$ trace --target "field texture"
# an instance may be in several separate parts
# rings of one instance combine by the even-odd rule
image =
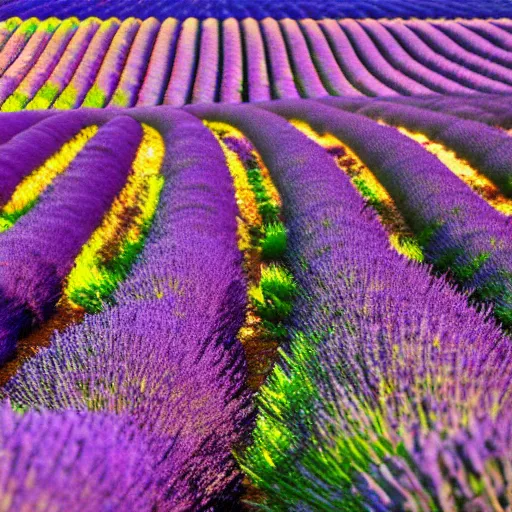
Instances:
[[[139,2],[28,2],[1,2],[0,16],[24,14],[0,23],[0,512],[222,512],[226,511],[329,512],[506,512],[512,511],[512,21],[508,19],[369,19],[373,16],[412,15],[507,15],[506,2],[386,2],[340,4],[299,2],[293,7],[271,2],[234,4]],[[34,18],[46,15],[116,15],[112,18]]]
[[[75,16],[82,18],[93,16],[104,18],[111,16],[127,17],[136,16],[143,18],[156,17],[161,20],[171,16],[181,19],[189,17],[225,19],[232,16],[238,19],[249,17],[262,19],[268,16],[276,18],[290,17],[296,19],[311,17],[318,19],[327,17],[362,18],[407,17],[428,18],[440,17],[448,18],[463,17],[468,18],[512,17],[512,5],[509,0],[446,0],[442,1],[430,0],[294,0],[183,0],[83,0],[79,2],[70,0],[0,0],[0,19],[16,16],[28,17],[37,16],[41,18]]]
[[[32,110],[53,108],[153,106],[163,104],[179,107],[189,103],[232,103],[264,101],[274,99],[317,98],[327,96],[398,96],[446,94],[512,93],[512,22],[508,20],[409,21],[397,20],[299,20],[266,18],[259,22],[252,18],[218,20],[189,18],[181,22],[172,17],[160,22],[153,18],[142,20],[135,18],[101,20],[89,18],[80,22],[77,18],[38,20],[13,18],[0,24],[0,107],[1,111]]]

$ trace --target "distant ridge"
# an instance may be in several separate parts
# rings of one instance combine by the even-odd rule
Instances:
[[[212,17],[223,19],[230,17],[238,18],[251,17],[262,19],[268,16],[277,18],[288,17],[295,19],[306,18],[385,18],[397,17],[410,18],[451,18],[462,17],[469,18],[512,17],[512,3],[508,0],[417,0],[413,1],[401,0],[300,0],[146,0],[84,0],[80,2],[72,2],[68,0],[1,0],[0,5],[0,20],[15,16],[28,17],[35,16],[42,18],[53,16],[63,17],[76,16],[82,18],[90,16],[106,17],[115,16],[122,18],[133,16],[144,18],[154,16],[161,20],[171,16],[182,20],[188,17],[197,17],[201,19]]]

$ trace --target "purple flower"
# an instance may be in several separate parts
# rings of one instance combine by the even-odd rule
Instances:
[[[355,50],[357,52],[366,68],[382,82],[402,94],[410,95],[432,94],[433,90],[410,78],[399,70],[391,66],[382,55],[362,27],[354,20],[341,20],[339,23]]]
[[[367,95],[374,96],[393,96],[398,94],[394,89],[389,87],[380,81],[369,72],[360,60],[347,36],[336,20],[321,20],[319,24],[331,46],[332,50],[343,73],[354,87]]]
[[[305,19],[299,21],[305,37],[311,48],[312,57],[315,64],[327,90],[333,95],[348,96],[361,96],[362,94],[359,90],[352,85],[341,70],[339,65],[336,60],[326,38],[321,29],[319,23],[311,19]]]
[[[0,206],[6,203],[19,183],[35,169],[40,166],[59,149],[66,142],[72,138],[84,127],[95,123],[95,116],[82,112],[72,116],[64,115],[58,116],[37,112],[39,113],[20,113],[19,117],[13,118],[13,122],[1,130],[4,144],[0,147],[0,180],[2,184],[0,191]]]
[[[308,46],[299,26],[295,20],[288,19],[284,19],[279,22],[288,48],[293,49],[290,53],[290,57],[295,79],[299,85],[301,94],[304,96],[312,98],[325,96],[329,95],[322,82],[315,68]]]

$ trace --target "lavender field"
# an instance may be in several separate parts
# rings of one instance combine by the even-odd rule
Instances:
[[[290,4],[188,4],[120,2],[22,2],[0,2],[0,231],[0,512],[137,512],[178,511],[509,512],[512,508],[512,27],[505,2],[443,4],[391,2]]]
[[[13,18],[0,24],[0,110],[5,111],[78,108],[83,107],[124,107],[166,105],[177,107],[190,103],[234,103],[264,101],[273,99],[317,98],[331,95],[348,97],[377,96],[381,97],[442,94],[512,93],[512,21],[503,19],[493,21],[471,20],[444,21],[348,19],[303,20],[265,18],[261,22],[251,18],[225,20],[188,18],[182,21],[172,17],[160,22],[155,18],[141,19],[134,18],[102,20],[92,17],[80,22],[77,18],[38,20]]]

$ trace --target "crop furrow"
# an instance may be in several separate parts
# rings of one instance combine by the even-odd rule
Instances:
[[[71,307],[82,308],[91,313],[100,311],[118,286],[126,277],[143,246],[157,208],[160,194],[163,186],[163,178],[159,171],[164,157],[165,149],[163,141],[157,131],[143,124],[143,136],[132,165],[132,169],[126,184],[117,197],[99,227],[95,231],[76,259],[74,266],[67,278],[64,293]]]
[[[0,74],[2,75],[16,59],[23,50],[30,39],[37,29],[40,23],[37,18],[32,17],[32,18],[27,19],[18,25],[11,36],[0,51]]]
[[[69,109],[76,108],[81,105],[89,90],[95,81],[98,72],[106,55],[111,43],[121,24],[118,18],[113,18],[103,21],[91,40],[83,57],[75,71],[69,83],[59,93],[51,108],[62,109]]]
[[[414,32],[402,22],[393,20],[382,22],[403,46],[417,61],[447,77],[466,86],[482,92],[502,93],[511,92],[510,86],[467,68],[458,63],[448,59],[443,55],[434,51]]]
[[[244,90],[244,60],[241,30],[238,20],[232,18],[228,18],[222,22],[223,41],[222,48],[222,60],[223,64],[221,78],[219,101],[223,103],[241,103]]]
[[[295,81],[301,96],[313,98],[325,96],[329,95],[322,83],[314,65],[305,39],[298,24],[295,20],[287,19],[282,19],[280,23],[288,50],[288,52],[292,67]]]
[[[368,165],[388,191],[416,234],[425,251],[426,261],[431,261],[439,271],[449,271],[453,279],[472,295],[473,300],[493,306],[494,314],[507,329],[510,324],[510,254],[511,232],[507,217],[496,211],[437,159],[423,148],[394,129],[382,126],[353,114],[344,113],[342,117],[332,110],[328,111],[318,107],[318,113],[306,106],[299,110],[313,127],[328,123],[330,131],[347,144]]]
[[[457,156],[455,152],[436,142],[431,141],[428,137],[420,133],[415,133],[400,127],[397,129],[403,134],[422,145],[428,151],[433,154],[448,168],[458,177],[494,208],[498,211],[506,215],[512,215],[512,200],[501,193],[495,184],[473,167],[465,160]]]
[[[410,78],[397,69],[393,67],[383,58],[378,49],[373,43],[369,36],[357,22],[353,20],[340,20],[340,25],[351,42],[356,52],[367,69],[382,82],[391,88],[402,94],[409,95],[420,95],[433,94],[433,90]]]
[[[206,124],[216,135],[225,154],[234,182],[236,195],[242,219],[239,225],[239,248],[244,254],[244,269],[248,279],[249,289],[249,300],[245,321],[239,332],[239,338],[244,348],[248,366],[248,385],[255,390],[260,387],[271,370],[276,358],[277,348],[287,335],[283,324],[291,310],[291,304],[295,291],[293,279],[282,261],[286,248],[287,233],[281,217],[281,200],[260,157],[254,148],[241,132],[224,123],[212,122]]]
[[[0,320],[0,357],[3,363],[14,353],[18,339],[51,316],[62,292],[61,286],[82,246],[101,222],[103,215],[124,185],[141,135],[141,127],[132,119],[120,116],[103,127],[86,145],[71,163],[67,171],[55,179],[52,187],[44,193],[35,207],[16,222],[15,226],[1,234],[0,255],[0,294],[2,305]]]
[[[374,209],[389,238],[390,244],[401,254],[411,259],[422,262],[424,258],[423,251],[415,237],[389,194],[372,173],[354,153],[338,139],[329,133],[321,135],[316,132],[306,123],[298,119],[291,119],[290,123],[296,128],[325,149],[335,160],[341,171],[348,175],[352,183],[365,200],[367,205]]]
[[[269,64],[269,71],[272,77],[271,81],[272,93],[275,98],[297,98],[301,96],[297,90],[287,51],[286,46],[279,24],[276,20],[269,18],[265,18],[260,24]]]
[[[491,61],[509,68],[512,67],[512,54],[487,40],[483,37],[477,34],[462,24],[449,21],[443,21],[445,22],[433,23],[433,26],[447,35],[456,43],[463,47],[467,51],[478,55]],[[512,41],[511,37],[508,42]]]
[[[479,172],[493,182],[509,198],[512,194],[512,181],[510,175],[510,167],[512,163],[512,139],[504,132],[470,120],[461,120],[446,114],[429,112],[421,108],[410,106],[393,105],[388,103],[375,103],[356,110],[377,120],[381,119],[394,125],[416,132],[420,132],[433,141],[454,151],[460,160],[465,160]]]
[[[87,126],[95,123],[95,116],[79,113],[72,116],[50,116],[27,126],[22,123],[21,127],[26,129],[14,135],[0,147],[0,180],[2,184],[0,191],[0,207],[4,207],[20,183],[36,169],[43,165],[52,155],[56,154],[63,145],[71,139],[81,130]],[[34,121],[30,117],[27,121]],[[21,153],[23,158],[18,158]]]
[[[220,71],[219,68],[220,57],[219,52],[220,29],[218,20],[210,18],[201,22],[201,33],[197,71],[194,81],[191,102],[193,103],[214,102],[216,97],[217,77]]]
[[[243,350],[236,337],[243,320],[245,308],[245,288],[236,236],[236,205],[230,176],[221,149],[213,136],[196,118],[179,111],[139,111],[132,113],[138,120],[159,131],[165,141],[166,150],[162,170],[165,180],[158,211],[140,259],[116,293],[116,305],[97,315],[87,316],[83,323],[54,336],[49,349],[40,352],[23,367],[4,389],[17,409],[33,408],[41,413],[28,413],[42,421],[67,415],[68,409],[81,410],[79,426],[89,433],[88,423],[97,421],[106,414],[115,414],[118,422],[134,424],[147,442],[145,452],[149,465],[140,464],[137,478],[146,483],[137,495],[145,507],[180,510],[227,509],[239,493],[240,475],[231,453],[241,440],[250,422],[250,407],[246,390]],[[78,478],[81,470],[78,464],[66,468],[68,477],[44,488],[45,481],[37,477],[26,498],[31,503],[45,490],[48,502],[59,509],[65,505],[63,490],[70,478]],[[73,512],[87,507],[91,500],[102,502],[103,488],[95,486],[85,495],[74,494]],[[113,490],[112,500],[126,510],[134,510],[128,494]],[[37,464],[45,454],[35,453],[32,469],[38,476],[41,466]],[[13,465],[5,463],[0,471],[14,471]],[[137,445],[130,441],[126,447],[137,452]],[[57,461],[56,474],[64,469]]]
[[[368,71],[359,58],[346,34],[342,30],[336,20],[322,20],[319,23],[327,38],[341,70],[355,89],[360,90],[363,94],[371,96],[393,96],[398,94],[395,90],[389,87],[380,81],[372,74]]]
[[[293,310],[290,326],[292,341],[281,353],[283,358],[259,393],[259,412],[252,443],[242,457],[242,465],[253,482],[264,491],[268,509],[359,510],[415,509],[419,511],[450,510],[476,502],[489,508],[508,504],[510,393],[512,351],[509,341],[485,316],[468,307],[465,297],[455,292],[443,279],[433,279],[426,269],[412,263],[390,250],[387,236],[348,179],[325,151],[280,118],[252,107],[190,108],[197,116],[232,123],[248,137],[260,153],[282,196],[290,243],[287,260],[302,290]],[[284,114],[319,119],[323,110],[318,104],[308,111],[291,102],[264,106]],[[349,130],[355,131],[356,120],[346,116],[339,122]]]
[[[38,198],[51,184],[54,179],[66,170],[77,155],[83,148],[88,141],[98,132],[98,126],[90,126],[83,129],[61,147],[58,151],[45,161],[43,165],[34,170],[17,185],[12,195],[0,211],[0,233],[12,227],[18,219],[29,211],[36,205]]]
[[[173,62],[178,32],[178,21],[173,18],[167,18],[161,25],[150,57],[148,66],[138,97],[137,106],[153,106],[161,103],[167,83],[169,79]]]
[[[394,38],[386,28],[374,20],[364,20],[359,23],[368,33],[391,65],[405,74],[434,91],[438,92],[454,94],[461,93],[469,93],[474,92],[469,88],[464,86],[453,80],[449,79],[425,66],[411,57]]]
[[[361,96],[361,92],[353,86],[342,72],[335,58],[327,40],[317,22],[311,19],[305,19],[299,21],[305,37],[309,45],[311,56],[326,89],[333,95],[356,96]]]
[[[108,106],[130,107],[134,107],[144,77],[157,35],[161,27],[160,23],[154,18],[149,18],[141,23],[140,27],[134,39],[120,77],[119,82],[109,102]]]
[[[246,85],[248,89],[247,95],[250,102],[262,101],[271,99],[272,95],[271,81],[269,75],[270,71],[268,51],[266,52],[261,30],[257,21],[251,18],[248,18],[241,21],[241,25],[244,44],[244,59],[246,63],[247,71],[247,76]]]
[[[512,85],[512,70],[505,67],[490,59],[481,57],[466,50],[441,31],[433,24],[422,24],[415,21],[408,21],[405,25],[422,38],[431,48],[452,61],[460,64],[467,68],[508,85]]]
[[[7,42],[18,27],[22,23],[22,19],[18,17],[13,17],[0,22],[0,51],[4,47]]]
[[[15,80],[10,80],[8,87],[2,88],[2,92],[0,92],[0,100],[5,100],[2,105],[1,111],[14,111],[21,110],[37,92],[57,65],[70,41],[78,28],[79,22],[77,18],[71,18],[63,21],[58,27],[37,60],[27,63],[27,70],[30,65],[30,69],[23,79],[23,69],[16,70],[17,75]],[[10,69],[3,76],[1,81],[9,75]],[[21,79],[19,86],[15,83]],[[37,58],[37,51],[33,57]],[[6,97],[7,93],[11,95]]]
[[[101,108],[106,106],[112,97],[118,83],[132,44],[138,32],[141,25],[141,21],[134,18],[128,18],[122,22],[112,41],[99,70],[96,79],[89,89],[80,106]]]
[[[188,102],[192,89],[195,76],[197,55],[200,47],[200,33],[198,20],[194,18],[190,18],[182,22],[171,73],[169,81],[163,100],[164,104],[176,107],[180,107]]]
[[[2,74],[0,78],[0,103],[4,103],[7,99],[29,72],[32,66],[36,65],[39,57],[41,55],[54,34],[61,24],[61,21],[56,18],[50,18],[39,23],[34,33],[15,60]]]
[[[491,23],[476,19],[474,20],[461,20],[461,26],[465,27],[489,40],[491,42],[497,46],[509,51],[512,51],[512,36],[506,31]]]

